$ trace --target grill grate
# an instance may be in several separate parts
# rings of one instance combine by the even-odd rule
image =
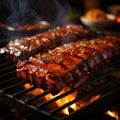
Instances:
[[[1,66],[0,73],[0,93],[1,93],[11,99],[19,108],[24,115],[28,118],[32,120],[34,117],[34,119],[38,119],[38,117],[41,117],[41,119],[57,120],[62,119],[60,120],[68,119],[78,119],[75,115],[79,116],[79,120],[80,118],[84,118],[87,116],[88,118],[88,115],[92,117],[92,115],[96,114],[97,115],[96,111],[98,110],[98,111],[99,113],[103,111],[103,107],[100,105],[105,105],[104,108],[105,110],[109,108],[113,104],[120,100],[118,98],[120,97],[119,93],[120,91],[119,87],[120,81],[120,62],[119,58],[115,59],[111,63],[107,64],[103,67],[97,71],[88,79],[87,78],[87,82],[79,86],[68,91],[49,100],[45,101],[41,101],[41,98],[49,94],[45,92],[34,96],[30,94],[28,94],[38,88],[36,86],[32,86],[29,88],[25,89],[24,86],[27,82],[18,80],[17,77],[15,63],[9,60],[6,60],[2,54],[0,57],[0,68]],[[81,108],[76,111],[75,111],[68,106],[73,104],[86,97],[92,96],[96,94],[101,92],[101,97],[99,98],[93,102],[88,104]],[[52,104],[58,100],[67,96],[71,94],[77,90],[79,94],[76,98],[69,102],[59,107],[52,109],[48,109],[48,106]],[[70,114],[68,115],[59,114],[61,110],[66,109],[64,108],[69,107]],[[97,110],[92,110],[93,108]],[[115,96],[113,98],[112,94],[113,95]],[[97,106],[96,107],[96,108],[93,107]],[[25,109],[26,111],[23,110]],[[27,113],[25,112],[28,111]]]

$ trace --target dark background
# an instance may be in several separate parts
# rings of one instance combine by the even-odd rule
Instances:
[[[0,0],[0,22],[12,25],[14,25],[18,26],[25,23],[35,22],[37,21],[44,20],[48,21],[52,24],[59,25],[63,16],[65,16],[69,11],[74,9],[79,15],[81,15],[85,13],[86,11],[87,10],[93,7],[98,7],[106,11],[107,11],[107,7],[111,5],[120,5],[120,0],[4,0]],[[3,29],[0,29],[0,39],[2,39],[8,37],[8,35],[6,35]],[[94,4],[92,5],[91,6],[91,1],[93,1]]]

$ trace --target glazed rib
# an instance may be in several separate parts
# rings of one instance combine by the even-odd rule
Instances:
[[[38,54],[33,57],[30,57],[29,60],[20,61],[17,65],[17,70],[18,78],[21,78],[28,81],[31,84],[36,85],[46,91],[54,95],[59,93],[64,87],[74,87],[79,85],[83,83],[89,75],[88,73],[93,73],[91,72],[95,70],[102,66],[107,62],[111,60],[111,59],[120,55],[120,47],[119,49],[120,41],[117,39],[108,39],[105,37],[102,38],[86,40],[79,40],[79,41],[61,46],[42,54]]]
[[[27,59],[31,56],[32,56],[37,53],[38,53],[38,51],[42,53],[42,52],[47,51],[50,49],[52,49],[58,46],[60,46],[66,43],[70,43],[69,42],[78,40],[78,39],[91,37],[94,35],[91,33],[86,29],[81,26],[77,25],[66,25],[64,26],[55,28],[43,33],[39,34],[30,37],[20,38],[22,39],[17,39],[14,41],[10,41],[8,45],[5,47],[5,51],[8,57],[9,58],[15,61],[18,59],[23,59],[21,60]]]

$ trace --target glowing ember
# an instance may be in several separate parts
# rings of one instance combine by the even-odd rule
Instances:
[[[118,113],[119,112],[115,111],[108,110],[105,114],[109,115],[110,116],[115,118],[116,120],[120,120],[119,117]]]
[[[90,102],[92,102],[96,100],[101,96],[99,95],[94,95],[96,96],[92,96]]]
[[[81,100],[80,100],[77,102],[73,104],[68,107],[67,107],[60,112],[63,114],[69,115],[70,111],[69,109],[72,109],[70,110],[75,111],[88,104],[89,103],[94,101],[100,97],[100,95],[96,95],[94,96],[85,98]],[[53,103],[49,105],[50,110],[51,109],[54,109],[60,107],[65,104],[70,102],[71,101],[75,99],[78,93],[79,92],[74,92],[64,97],[61,97],[63,98],[57,100]],[[47,101],[52,99],[70,90],[70,88],[64,88],[64,90],[63,90],[58,94],[53,96],[52,94],[48,94],[44,96],[45,97],[41,99],[44,101]],[[37,88],[33,90],[28,93],[31,94],[35,96],[41,94],[45,92],[41,89],[39,88]],[[27,84],[24,85],[25,88],[30,88],[31,86],[31,85],[27,83]]]
[[[44,91],[41,89],[37,88],[32,91],[28,93],[31,94],[35,96],[43,93]],[[27,83],[23,86],[27,89],[29,88],[33,86],[28,83]]]
[[[33,86],[28,83],[27,83],[23,86],[28,89],[28,88],[32,87],[30,86]]]
[[[120,23],[120,17],[117,17],[116,19],[117,23]]]

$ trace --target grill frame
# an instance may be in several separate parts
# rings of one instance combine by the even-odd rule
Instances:
[[[101,70],[110,67],[110,69],[109,71],[103,75],[96,78],[95,77],[88,80],[88,82],[79,86],[79,87],[73,89],[57,97],[56,97],[50,101],[45,102],[41,104],[41,103],[36,106],[32,105],[31,106],[31,101],[35,100],[41,96],[48,94],[49,93],[45,92],[39,96],[39,95],[35,97],[34,95],[31,99],[31,97],[28,99],[24,101],[17,97],[24,94],[25,94],[34,89],[36,89],[36,85],[31,88],[26,90],[24,89],[21,91],[17,92],[14,94],[9,93],[6,91],[8,91],[15,88],[16,87],[20,87],[18,86],[23,85],[28,82],[18,80],[17,77],[15,69],[16,64],[11,61],[6,59],[4,55],[1,55],[0,58],[0,67],[2,67],[2,69],[0,71],[0,80],[6,80],[3,82],[4,81],[0,81],[0,93],[6,96],[10,99],[25,117],[26,119],[33,120],[33,119],[37,120],[38,118],[38,117],[42,120],[42,119],[51,120],[62,120],[83,119],[87,119],[88,117],[92,118],[109,109],[117,103],[119,102],[120,95],[119,94],[120,90],[119,86],[120,82],[120,77],[109,82],[107,81],[109,84],[102,85],[103,83],[101,85],[101,79],[105,78],[112,74],[113,72],[120,71],[120,67],[119,63],[120,63],[119,57],[109,64],[106,64],[108,65],[102,67]],[[95,83],[98,84],[99,88],[97,88],[97,85],[91,92],[84,91],[83,94],[82,98],[86,95],[88,96],[89,94],[94,95],[92,94],[96,93],[107,86],[110,86],[110,88],[108,88],[113,90],[111,91],[109,90],[99,98],[93,102],[86,105],[78,110],[71,113],[67,116],[58,116],[54,115],[54,111],[55,112],[62,108],[57,108],[58,109],[51,111],[53,112],[47,112],[43,110],[40,110],[40,106],[43,107],[44,107],[44,105],[48,104],[64,96],[68,95],[74,91],[81,90],[83,91],[84,86],[86,86],[92,84],[94,85]],[[70,104],[75,102],[79,100],[80,98],[81,97],[77,98],[70,103],[68,103],[62,107],[63,109],[65,106],[69,106]],[[15,81],[10,85],[9,86],[9,82],[12,82],[11,81]],[[6,85],[4,88],[4,84],[8,84],[6,88]],[[96,106],[96,108],[94,111],[94,107]],[[8,71],[6,74],[5,71]],[[96,92],[94,89],[97,89]],[[111,70],[111,67],[112,68],[114,69]],[[10,77],[9,78],[9,79],[6,78]],[[95,82],[96,80],[97,82],[97,83]],[[114,84],[116,85],[111,85]],[[12,72],[11,70],[12,68]],[[113,96],[114,94],[114,98]],[[104,105],[104,109],[103,107]]]

